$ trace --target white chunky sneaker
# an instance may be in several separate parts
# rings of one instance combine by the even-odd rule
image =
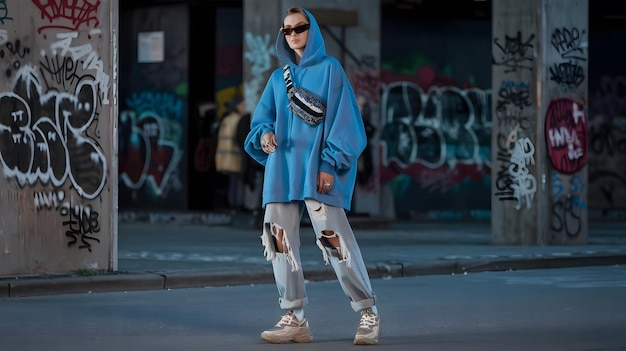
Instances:
[[[271,329],[261,333],[261,338],[265,341],[276,344],[293,342],[298,343],[307,343],[312,341],[312,335],[310,331],[308,322],[305,317],[302,321],[298,320],[292,311],[290,311],[282,316],[279,322]]]
[[[380,320],[379,315],[374,313],[371,309],[367,308],[361,312],[361,316],[360,323],[355,336],[354,341],[354,345],[374,345],[378,344],[380,325]]]

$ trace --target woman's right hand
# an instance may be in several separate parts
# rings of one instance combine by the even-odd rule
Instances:
[[[275,152],[277,144],[275,134],[272,132],[266,132],[261,138],[261,143],[262,149],[265,153],[269,154]]]

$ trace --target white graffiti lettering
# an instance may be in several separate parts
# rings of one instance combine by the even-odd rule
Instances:
[[[95,83],[90,79],[83,79],[76,85],[74,93],[51,91],[44,94],[37,69],[32,66],[23,66],[17,74],[15,91],[27,92],[28,96],[24,97],[12,92],[0,92],[0,161],[5,175],[8,179],[15,178],[20,186],[33,185],[38,182],[58,187],[69,180],[79,195],[89,200],[98,196],[104,187],[106,181],[107,165],[105,154],[96,141],[87,135],[87,130],[95,121],[96,95]]]
[[[535,150],[534,146],[529,138],[523,138],[518,140],[511,152],[511,156],[509,168],[509,172],[513,180],[511,187],[514,191],[514,195],[518,202],[515,208],[519,210],[522,206],[523,203],[526,203],[526,208],[530,210],[533,199],[537,189],[535,176],[530,173],[527,166],[530,164],[535,164],[534,155]]]
[[[95,82],[99,87],[99,93],[100,92],[103,105],[109,105],[108,93],[110,82],[110,76],[105,73],[104,66],[102,60],[94,50],[91,43],[75,46],[71,46],[74,39],[78,37],[78,32],[70,32],[68,33],[57,33],[57,37],[59,40],[50,45],[53,54],[58,54],[58,50],[62,56],[66,56],[69,52],[71,58],[78,62],[80,61],[84,62],[82,68],[86,70],[91,70],[95,71]]]
[[[491,165],[490,138],[485,138],[490,134],[492,123],[488,105],[490,92],[477,89],[462,90],[452,86],[434,87],[425,94],[417,84],[405,81],[392,83],[383,89],[381,107],[384,117],[384,124],[381,140],[384,151],[381,162],[383,166],[388,166],[392,160],[405,167],[417,162],[434,169],[446,165],[453,167],[457,164]]]

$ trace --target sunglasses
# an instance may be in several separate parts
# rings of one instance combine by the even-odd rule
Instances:
[[[298,34],[302,33],[310,28],[310,24],[307,23],[296,27],[290,28],[281,28],[280,31],[286,36],[287,36],[291,35],[292,31]]]

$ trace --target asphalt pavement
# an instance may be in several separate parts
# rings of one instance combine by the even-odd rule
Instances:
[[[8,298],[79,293],[148,290],[244,285],[273,282],[271,263],[265,260],[260,239],[260,229],[255,228],[253,219],[249,216],[210,215],[194,216],[152,216],[141,218],[122,216],[118,228],[118,265],[117,270],[88,276],[73,274],[56,274],[22,277],[0,277],[0,298]],[[365,219],[352,219],[355,233],[372,279],[442,274],[463,274],[475,272],[574,267],[601,265],[618,265],[626,263],[626,221],[596,221],[589,224],[587,244],[571,246],[515,246],[495,245],[491,243],[492,232],[490,221],[454,221],[420,222],[412,221],[382,222]],[[305,278],[311,282],[335,279],[332,269],[323,262],[322,254],[315,244],[315,236],[310,226],[304,224],[301,229],[302,243],[301,252]]]
[[[372,286],[378,297],[377,305],[381,318],[380,345],[366,350],[403,351],[595,351],[624,350],[626,346],[624,327],[626,323],[626,265],[488,272],[451,275],[434,275],[372,280]],[[0,349],[5,350],[34,351],[133,351],[138,350],[161,351],[266,350],[333,351],[363,350],[363,346],[352,345],[359,318],[336,281],[308,282],[306,286],[309,302],[305,311],[314,338],[311,343],[280,345],[264,343],[260,337],[261,331],[273,326],[283,313],[278,306],[276,287],[272,284],[257,284],[220,287],[54,295],[17,298],[0,298]]]

